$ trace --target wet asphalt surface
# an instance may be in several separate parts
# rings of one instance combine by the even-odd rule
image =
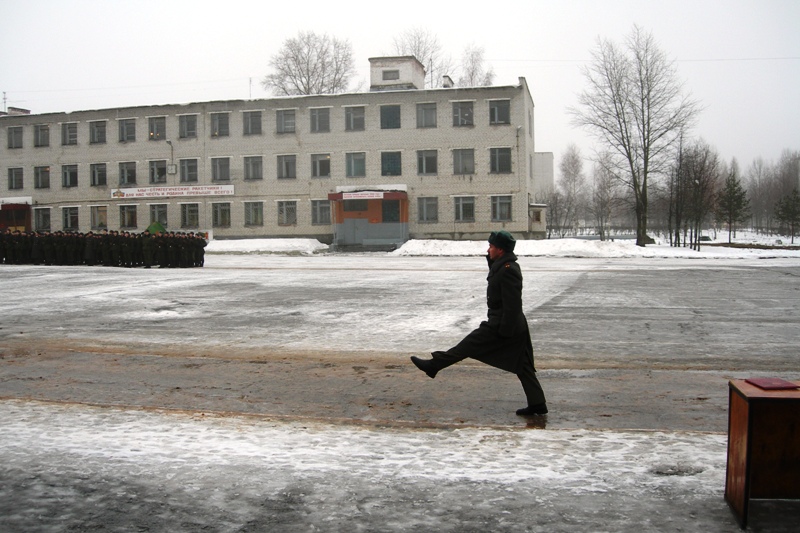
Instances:
[[[533,330],[536,363],[551,413],[527,420],[513,415],[524,397],[515,376],[472,362],[455,365],[431,380],[411,365],[407,356],[445,347],[457,337],[411,334],[406,342],[371,342],[377,331],[352,331],[346,339],[327,334],[324,316],[291,331],[293,321],[303,321],[309,300],[333,300],[343,314],[383,306],[413,316],[419,292],[392,288],[413,286],[425,268],[423,261],[382,266],[379,260],[358,255],[295,271],[291,258],[274,259],[265,270],[251,266],[253,279],[275,277],[268,290],[243,277],[226,280],[226,272],[238,268],[210,258],[205,269],[179,273],[186,284],[156,284],[152,272],[70,268],[2,267],[0,284],[6,296],[0,336],[0,398],[16,409],[83,409],[229,418],[288,425],[298,424],[364,428],[368,431],[454,432],[463,430],[508,431],[545,430],[550,435],[567,435],[570,430],[615,434],[708,435],[724,467],[724,437],[727,430],[727,382],[757,375],[800,379],[800,266],[787,259],[766,264],[644,260],[573,261],[522,260],[526,281],[526,314]],[[185,493],[178,505],[164,505],[169,495],[152,491],[144,481],[96,466],[48,468],[48,459],[24,455],[0,468],[0,528],[9,531],[437,531],[738,531],[722,497],[723,486],[714,494],[694,494],[689,482],[676,494],[627,492],[624,484],[602,493],[545,490],[535,486],[513,489],[502,484],[455,483],[440,488],[420,476],[405,484],[371,485],[335,476],[292,484],[290,472],[274,475],[287,483],[255,511],[226,512],[237,499],[226,490],[222,508],[205,505],[219,488],[210,480],[194,499]],[[127,286],[123,299],[146,307],[155,283],[159,300],[202,308],[187,317],[177,312],[155,323],[134,311],[115,321],[93,291],[106,283]],[[800,509],[794,502],[756,502],[751,509],[751,531],[796,531]],[[372,287],[381,287],[380,304],[372,290],[347,291],[347,298],[336,298],[342,270],[356,269],[368,261]],[[260,329],[246,310],[291,273],[291,282],[279,287],[280,311],[261,316],[271,327]],[[469,258],[443,262],[430,283],[439,286],[475,274]],[[328,502],[308,503],[315,487],[351,483],[352,500],[331,489]],[[58,283],[59,299],[68,291],[67,305],[60,299],[55,313],[40,304],[47,302],[47,283]],[[353,503],[361,510],[334,520],[318,514]],[[473,302],[464,312],[479,316],[484,310]],[[338,272],[328,288],[319,285],[331,272]],[[233,342],[249,324],[249,340]],[[436,295],[457,302],[464,294]],[[9,446],[15,436],[5,433],[0,439]],[[436,445],[422,442],[419,453]]]

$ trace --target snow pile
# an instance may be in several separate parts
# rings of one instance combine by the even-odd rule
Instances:
[[[601,258],[744,259],[775,258],[800,258],[800,251],[785,249],[749,249],[718,246],[702,246],[699,252],[684,247],[676,248],[660,243],[643,247],[637,247],[632,239],[607,241],[567,238],[544,240],[518,240],[515,252],[520,257]],[[315,239],[242,239],[238,240],[212,240],[205,251],[211,254],[297,254],[308,255],[329,252],[331,248]],[[395,256],[461,257],[485,255],[488,247],[487,241],[411,240],[389,254]]]

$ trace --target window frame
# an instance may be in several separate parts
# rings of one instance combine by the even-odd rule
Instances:
[[[34,189],[50,189],[51,168],[48,164],[44,166],[38,166],[34,167]]]
[[[329,153],[310,154],[311,162],[311,176],[316,179],[327,178],[331,178],[331,154]]]
[[[366,152],[348,152],[345,154],[346,164],[346,177],[351,178],[361,178],[366,177]]]
[[[90,226],[92,230],[104,229],[108,227],[108,206],[104,205],[95,205],[90,207]]]
[[[242,113],[243,125],[243,136],[262,135],[262,112],[259,110],[255,110],[251,111],[245,111]]]
[[[138,205],[132,204],[126,204],[122,205],[119,205],[119,220],[120,228],[135,229],[138,227]]]
[[[438,197],[418,197],[417,207],[418,209],[418,215],[417,219],[419,223],[427,224],[434,223],[438,223],[439,219],[438,212]]]
[[[330,108],[312,108],[309,110],[310,120],[310,133],[326,133],[330,132]]]
[[[66,206],[62,208],[62,231],[78,231],[79,227],[79,208],[76,206]]]
[[[178,117],[179,123],[179,138],[184,139],[197,138],[197,122],[198,114],[190,114],[188,115],[181,115]]]
[[[167,180],[167,160],[152,160],[148,162],[149,172],[149,184],[166,184]]]
[[[491,198],[491,222],[509,222],[513,221],[513,195],[493,195]]]
[[[365,131],[366,119],[365,121],[366,110],[365,106],[345,106],[345,131],[349,132],[354,131]]]
[[[470,148],[468,149],[453,149],[453,175],[475,175],[475,158],[474,156],[475,150]]]
[[[24,147],[24,130],[23,126],[9,126],[7,129],[7,149],[20,149]]]
[[[230,112],[210,112],[210,136],[213,138],[230,137]]]
[[[296,109],[280,109],[276,111],[276,130],[277,134],[296,133]]]
[[[136,185],[137,181],[137,165],[135,161],[127,161],[123,162],[119,162],[119,186],[128,185]]]
[[[508,147],[497,147],[495,148],[490,148],[490,174],[512,174],[512,150]]]
[[[77,164],[70,164],[68,165],[62,165],[62,188],[72,188],[78,186],[79,170]]]
[[[61,136],[62,134],[61,145],[64,146],[76,146],[78,143],[78,122],[65,122],[61,124]]]
[[[50,124],[35,124],[34,127],[34,147],[50,147]]]
[[[90,165],[90,186],[107,186],[107,167],[106,163],[94,163]]]
[[[331,212],[331,204],[329,200],[311,200],[312,225],[329,225],[332,223]]]
[[[283,154],[277,156],[277,179],[281,180],[292,179],[297,179],[297,158],[296,154]]]
[[[161,141],[166,140],[167,136],[166,131],[166,116],[148,117],[148,139],[151,141]]]
[[[244,227],[262,227],[264,224],[264,201],[244,201]]]
[[[197,183],[199,179],[199,160],[196,158],[185,158],[179,160],[179,183]]]
[[[455,127],[469,127],[474,126],[474,101],[452,101],[453,125]]]
[[[8,190],[22,190],[24,187],[24,169],[21,167],[9,167],[7,173],[8,171]]]
[[[401,129],[402,121],[402,115],[401,117],[402,110],[400,104],[386,104],[380,106],[380,123],[381,129]]]
[[[381,153],[381,176],[402,176],[402,151],[386,151]]]
[[[211,180],[213,183],[220,182],[229,182],[231,179],[231,172],[230,157],[222,156],[224,157],[211,157],[211,167],[212,173]]]
[[[227,228],[231,227],[231,202],[211,202],[212,214],[212,227],[217,228]]]
[[[475,196],[457,196],[452,199],[454,199],[454,221],[464,223],[475,223]],[[466,216],[465,212],[471,210],[471,216]]]
[[[181,219],[181,229],[193,229],[199,227],[199,203],[180,203]]]
[[[37,232],[51,231],[51,207],[35,207],[33,209],[34,227]]]
[[[97,121],[89,121],[90,144],[107,144],[107,120],[99,120]]]
[[[498,100],[489,100],[489,125],[507,125],[511,124],[511,116],[510,109],[511,99],[502,99]]]
[[[417,150],[417,175],[425,175],[429,176],[438,175],[438,150]],[[433,167],[432,171],[429,167],[431,158]]]
[[[119,138],[119,142],[123,143],[134,142],[136,141],[136,118],[127,118],[125,119],[119,119],[118,122]]]
[[[168,218],[169,204],[150,204],[148,209],[149,213],[149,223],[158,222],[164,227],[168,227]]]
[[[297,226],[297,200],[277,200],[278,226]]]
[[[244,176],[244,181],[250,181],[263,180],[263,156],[246,156],[243,158]]]
[[[433,128],[437,128],[437,105],[435,102],[417,103],[417,129]]]

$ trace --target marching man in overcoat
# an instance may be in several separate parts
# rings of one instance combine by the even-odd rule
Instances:
[[[433,358],[427,360],[412,356],[411,361],[432,379],[439,371],[468,357],[476,359],[491,366],[516,374],[520,381],[527,399],[527,407],[517,410],[516,414],[521,416],[542,415],[548,412],[544,393],[536,375],[533,359],[533,349],[527,321],[522,309],[522,294],[523,280],[517,257],[513,252],[516,243],[514,237],[506,230],[490,233],[487,259],[489,267],[487,292],[488,318],[455,346],[446,351],[436,351],[432,353]]]

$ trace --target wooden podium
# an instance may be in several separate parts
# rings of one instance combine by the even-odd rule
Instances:
[[[743,530],[747,526],[749,499],[800,499],[800,389],[765,390],[744,380],[731,380],[729,384],[729,408],[728,445],[725,498]]]

